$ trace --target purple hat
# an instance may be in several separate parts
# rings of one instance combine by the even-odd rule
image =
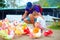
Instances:
[[[32,3],[30,2],[27,3],[27,7],[29,10],[32,6]]]

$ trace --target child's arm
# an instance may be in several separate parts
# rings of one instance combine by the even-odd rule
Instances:
[[[39,11],[38,15],[44,19],[44,18]]]
[[[23,19],[27,16],[28,12],[29,11],[25,11],[24,15],[23,13],[22,19]]]

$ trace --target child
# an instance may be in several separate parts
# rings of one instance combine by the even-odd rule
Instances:
[[[37,27],[41,29],[42,31],[41,32],[46,29],[46,25],[45,21],[42,17],[38,16],[36,22],[35,23],[35,27]]]

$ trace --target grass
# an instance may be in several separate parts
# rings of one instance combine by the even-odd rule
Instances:
[[[59,26],[57,22],[54,26],[54,24],[49,26],[48,27],[48,28],[56,30],[60,30],[60,24]]]

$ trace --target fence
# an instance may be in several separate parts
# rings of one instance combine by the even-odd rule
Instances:
[[[24,10],[26,9],[0,9],[0,19],[4,19],[8,13],[9,14],[20,15],[22,15],[24,14]],[[54,8],[43,8],[42,16],[43,15],[48,15],[60,18],[60,9]]]

